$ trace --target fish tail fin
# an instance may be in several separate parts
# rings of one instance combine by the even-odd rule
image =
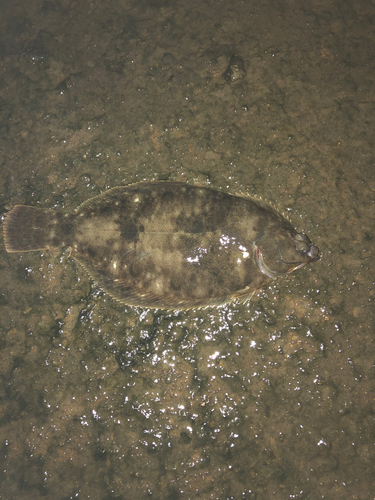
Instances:
[[[7,252],[22,252],[42,250],[51,247],[56,247],[63,244],[59,235],[59,226],[57,213],[53,210],[20,205],[16,205],[12,210],[7,213],[3,225],[3,231],[5,246]]]

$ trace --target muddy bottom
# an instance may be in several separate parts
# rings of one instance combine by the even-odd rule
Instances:
[[[374,292],[373,265],[375,221],[374,132],[374,40],[375,6],[369,2],[351,3],[336,1],[330,3],[174,1],[4,2],[0,9],[0,205],[2,216],[16,203],[72,211],[83,201],[109,188],[138,181],[170,180],[263,197],[288,216],[298,231],[303,230],[322,253],[322,260],[264,287],[250,302],[200,310],[170,312],[121,305],[103,292],[69,256],[69,249],[7,255],[1,233],[0,298],[0,497],[8,500],[71,499],[286,499],[372,499],[375,452],[374,411]]]

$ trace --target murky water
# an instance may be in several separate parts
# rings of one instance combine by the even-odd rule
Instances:
[[[262,290],[248,303],[195,311],[169,313],[121,306],[100,291],[69,257],[69,251],[9,255],[1,244],[0,345],[0,496],[5,499],[74,498],[197,499],[374,498],[373,477],[375,454],[374,407],[374,272],[373,267],[375,212],[374,137],[374,39],[375,5],[370,2],[210,2],[155,1],[131,2],[34,2],[21,0],[0,5],[0,205],[3,213],[17,203],[74,209],[79,203],[109,187],[142,180],[165,179],[198,183],[222,190],[260,195],[289,214],[295,228],[304,229],[323,254],[322,260]],[[243,61],[244,70],[232,67],[231,79],[224,76],[233,55]]]

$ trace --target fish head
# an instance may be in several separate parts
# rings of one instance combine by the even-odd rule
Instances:
[[[318,261],[320,257],[318,247],[313,245],[305,233],[292,232],[283,230],[272,234],[264,233],[253,243],[254,255],[257,265],[260,271],[272,279],[289,274],[295,270],[303,267],[312,262]]]

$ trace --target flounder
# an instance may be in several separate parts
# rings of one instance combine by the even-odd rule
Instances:
[[[72,258],[79,262],[107,293],[121,302],[129,305],[172,310],[220,305],[238,299],[245,302],[263,285],[319,259],[319,250],[304,233],[297,233],[289,221],[266,202],[245,196],[232,195],[207,188],[172,182],[142,182],[122,187],[116,187],[86,201],[72,214],[56,210],[17,205],[6,215],[3,227],[5,247],[8,252],[26,252],[61,246],[69,246]]]

